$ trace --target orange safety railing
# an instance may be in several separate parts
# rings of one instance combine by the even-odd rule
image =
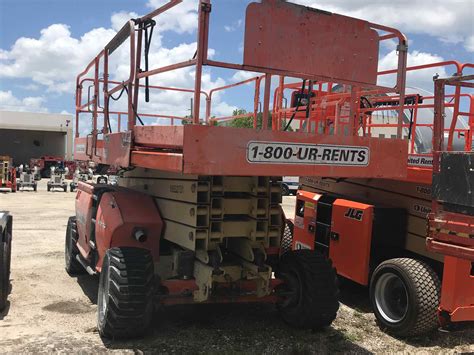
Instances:
[[[147,54],[149,47],[151,29],[155,23],[153,19],[180,4],[182,0],[172,0],[149,14],[127,22],[117,34],[77,77],[76,112],[76,138],[80,135],[79,123],[84,114],[92,115],[91,133],[89,135],[92,146],[97,147],[98,135],[110,133],[111,127],[111,119],[116,117],[120,130],[126,118],[126,130],[130,132],[138,122],[142,121],[141,117],[150,118],[168,119],[170,126],[189,117],[165,114],[157,112],[147,113],[140,112],[139,101],[140,92],[144,89],[147,100],[151,90],[171,90],[189,93],[193,98],[191,124],[209,124],[219,121],[232,120],[233,116],[211,118],[212,106],[212,97],[214,93],[241,85],[254,83],[253,112],[245,115],[253,117],[255,129],[257,126],[257,114],[262,113],[264,118],[270,116],[271,76],[279,76],[282,90],[285,78],[289,77],[305,79],[316,87],[319,83],[332,81],[351,87],[353,93],[361,91],[362,87],[384,92],[396,92],[403,97],[405,92],[405,77],[407,46],[407,41],[404,35],[395,29],[376,24],[332,14],[331,21],[340,24],[340,30],[348,21],[359,22],[369,29],[364,35],[371,36],[371,41],[361,41],[362,45],[373,42],[372,38],[379,42],[394,39],[398,41],[398,64],[394,72],[396,76],[394,88],[379,85],[370,78],[364,65],[368,63],[372,66],[378,61],[373,59],[378,48],[372,47],[353,49],[354,53],[342,53],[351,57],[351,64],[338,66],[326,61],[325,57],[318,58],[319,62],[326,65],[332,72],[331,77],[324,71],[319,72],[309,60],[302,58],[296,62],[291,58],[279,56],[275,65],[266,67],[259,65],[260,55],[266,55],[266,52],[260,52],[252,29],[260,26],[257,14],[262,11],[270,18],[278,19],[282,15],[282,11],[295,11],[295,18],[299,15],[295,7],[276,0],[265,0],[261,3],[248,5],[246,23],[246,37],[244,43],[244,54],[253,50],[256,54],[252,56],[245,54],[243,64],[227,63],[209,59],[208,54],[209,19],[211,8],[210,0],[200,0],[198,10],[197,52],[193,58],[179,63],[149,69]],[[259,76],[237,83],[214,88],[207,92],[202,90],[202,74],[204,66],[261,73]],[[149,84],[149,79],[159,74],[168,72],[191,66],[195,67],[194,88],[173,88]],[[110,80],[109,59],[125,41],[128,41],[129,53],[129,66],[127,78],[122,81]],[[300,38],[290,42],[280,40],[275,42],[275,54],[281,49],[301,51]],[[116,96],[126,93],[126,110],[109,110],[110,101]],[[351,100],[348,126],[353,128],[357,126],[356,104]],[[282,115],[271,114],[272,130],[281,130]],[[339,47],[331,47],[325,52],[328,57],[338,57],[336,52],[348,47],[342,43]],[[401,137],[403,124],[400,118],[397,125],[397,136]],[[200,114],[202,97],[206,100],[204,118]],[[276,35],[269,31],[266,43],[273,43]],[[263,100],[260,100],[260,86],[264,80]],[[325,12],[312,12],[310,16],[322,16]],[[263,129],[268,129],[266,118],[262,123]],[[87,86],[87,100],[82,100]],[[142,58],[146,58],[143,70]],[[348,134],[358,135],[354,130]],[[404,113],[400,107],[399,114]]]

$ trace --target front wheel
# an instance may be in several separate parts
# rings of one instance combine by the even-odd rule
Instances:
[[[10,281],[11,259],[11,235],[7,233],[4,241],[0,241],[0,312],[6,307],[8,295],[10,288]]]
[[[283,299],[277,306],[284,321],[293,326],[299,328],[322,328],[330,325],[336,317],[339,306],[339,293],[336,273],[329,260],[324,256],[316,251],[310,250],[297,250],[287,252],[281,256],[278,270],[278,275],[284,282],[281,288]]]
[[[112,248],[106,251],[100,276],[98,295],[98,327],[100,335],[109,338],[130,338],[144,335],[151,322],[153,309],[152,299],[153,291],[154,272],[153,259],[150,251],[138,248],[125,247],[121,248]]]
[[[373,273],[370,286],[370,296],[375,316],[380,328],[395,336],[404,337],[417,336],[436,329],[438,325],[437,309],[440,301],[440,282],[437,275],[430,266],[421,261],[408,258],[397,258],[388,260],[380,264]]]
[[[76,244],[77,242],[76,217],[69,217],[66,231],[65,242],[65,268],[68,274],[73,275],[81,274],[85,273],[85,269],[76,258],[80,252]]]
[[[288,186],[286,184],[282,183],[281,186],[281,190],[282,196],[286,196],[290,195],[290,191]]]

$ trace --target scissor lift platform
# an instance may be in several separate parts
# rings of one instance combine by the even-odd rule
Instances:
[[[134,126],[134,147],[130,146],[130,134],[125,132],[121,133],[109,134],[104,141],[97,141],[96,157],[102,164],[141,167],[185,174],[205,175],[268,176],[290,176],[303,175],[387,178],[404,178],[407,173],[406,163],[408,154],[407,141],[402,139],[387,139],[367,137],[324,135],[309,133],[246,129],[214,126],[187,125],[183,126]],[[78,138],[76,142],[76,159],[87,159],[86,153],[77,153],[85,150],[85,146],[92,146],[86,143],[86,138]]]

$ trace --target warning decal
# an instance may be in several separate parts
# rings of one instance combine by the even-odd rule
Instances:
[[[368,166],[370,159],[370,152],[368,147],[316,144],[300,144],[280,142],[262,142],[250,141],[247,146],[247,162],[252,163],[294,164],[318,165],[355,166]]]

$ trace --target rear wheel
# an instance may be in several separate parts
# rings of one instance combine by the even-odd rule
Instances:
[[[34,183],[33,186],[34,191],[37,192],[37,183]]]
[[[48,184],[47,186],[47,190],[48,192],[51,191],[51,185]]]
[[[402,337],[417,336],[436,329],[438,325],[437,311],[440,299],[440,282],[436,273],[424,262],[408,258],[397,258],[388,260],[380,264],[375,270],[372,276],[370,288],[371,301],[378,324],[381,329],[393,335]]]
[[[78,248],[76,244],[77,242],[76,217],[69,217],[66,231],[65,244],[65,268],[67,272],[71,275],[81,274],[85,273],[85,269],[79,262],[76,257],[80,253]]]
[[[127,248],[110,248],[105,255],[100,276],[98,296],[98,327],[100,335],[110,338],[129,338],[144,335],[151,321],[153,309],[152,299],[154,274],[152,254],[147,250],[138,248]]]
[[[0,312],[6,307],[10,284],[11,257],[11,235],[7,234],[5,240],[5,241],[0,242]]]
[[[63,185],[63,188],[64,192],[67,192],[67,185],[65,185],[67,184]]]
[[[284,321],[293,326],[300,328],[322,328],[330,325],[336,317],[339,308],[337,278],[336,273],[329,260],[321,254],[312,250],[299,250],[295,251],[290,251],[282,255],[280,260],[278,276],[284,280],[282,288],[284,300],[278,304],[278,308]]]

